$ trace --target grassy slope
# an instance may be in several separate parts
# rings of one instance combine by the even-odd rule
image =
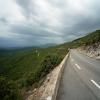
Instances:
[[[67,52],[65,49],[63,50],[58,49],[58,47],[52,47],[54,48],[38,49],[37,48],[38,53],[37,53],[35,48],[34,50],[34,48],[28,51],[20,51],[16,52],[18,51],[9,54],[8,52],[9,55],[0,56],[0,74],[3,76],[7,77],[7,78],[15,81],[19,83],[20,84],[23,80],[23,83],[25,79],[26,80],[30,74],[31,73],[32,73],[40,69],[41,68],[41,64],[47,55],[58,55],[62,57],[63,58]],[[39,52],[39,57],[38,55]]]
[[[76,48],[81,46],[85,46],[94,44],[95,43],[100,42],[100,30],[97,30],[91,33],[87,33],[89,34],[85,36],[81,38],[80,38],[68,43],[64,43],[64,44],[57,46],[63,48],[68,48],[66,49],[71,48]]]
[[[80,38],[76,40],[73,41],[72,46],[74,45],[74,47],[84,46],[91,45],[95,43],[100,42],[100,30],[96,30],[98,31],[95,31],[91,33],[90,33],[86,36],[82,38]]]

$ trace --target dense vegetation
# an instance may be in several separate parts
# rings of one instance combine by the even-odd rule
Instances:
[[[6,77],[5,78],[6,81],[12,80],[12,82],[16,83],[19,90],[23,90],[23,88],[25,89],[26,87],[26,89],[33,85],[33,87],[36,87],[40,85],[43,80],[41,82],[41,79],[45,78],[46,75],[55,67],[59,64],[67,52],[67,50],[65,49],[59,49],[58,47],[54,47],[52,48],[40,49],[36,49],[32,48],[28,50],[22,50],[14,51],[13,49],[13,52],[9,51],[5,51],[0,57],[0,76]],[[6,100],[10,100],[12,99],[8,99]],[[6,99],[1,99],[4,100]],[[17,92],[19,91],[15,91]],[[17,94],[19,93],[15,93]],[[16,86],[15,87],[16,89]],[[15,96],[16,98],[16,95]]]
[[[55,67],[60,63],[63,58],[67,53],[68,52],[68,48],[76,48],[83,45],[85,46],[90,45],[95,43],[100,42],[100,31],[98,30],[94,32],[93,32],[82,38],[80,38],[71,42],[60,45],[53,47],[41,49],[37,48],[30,48],[26,50],[27,49],[17,50],[1,50],[0,53],[0,89],[0,100],[20,100],[20,95],[18,94],[21,94],[21,90],[24,88],[25,90],[29,87],[33,85],[33,87],[35,87],[39,86],[47,74]]]
[[[5,78],[4,77],[0,77],[0,100],[21,100],[22,99],[20,93],[19,89],[18,89],[16,84],[12,81],[9,80],[9,81]]]

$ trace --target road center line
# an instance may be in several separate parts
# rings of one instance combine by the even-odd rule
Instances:
[[[75,64],[78,69],[81,70],[81,67],[77,64]]]
[[[72,59],[72,63],[74,61],[72,57],[71,61]]]
[[[96,87],[100,89],[100,85],[98,84],[93,80],[90,81],[96,86]]]

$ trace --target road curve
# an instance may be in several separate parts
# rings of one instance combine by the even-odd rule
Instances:
[[[59,87],[57,96],[57,100],[100,100],[100,61],[90,58],[85,55],[80,53],[76,50],[70,50],[70,55],[68,59],[66,65],[65,63],[65,67],[62,77],[61,82]]]

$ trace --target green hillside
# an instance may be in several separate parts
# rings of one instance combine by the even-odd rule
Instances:
[[[46,78],[45,77],[53,68],[59,64],[67,52],[67,50],[63,49],[59,49],[55,47],[55,48],[38,49],[34,49],[34,48],[30,50],[24,51],[26,50],[22,51],[24,50],[13,52],[15,51],[10,52],[12,51],[6,51],[3,56],[3,53],[0,57],[0,76],[3,76],[1,77],[0,78],[0,80],[2,80],[3,77],[3,80],[6,80],[4,81],[0,81],[4,84],[7,84],[3,82],[8,81],[13,81],[13,83],[18,84],[15,86],[17,86],[19,91],[23,91],[24,88],[24,91],[29,88],[29,87],[33,85],[35,87],[39,86],[43,80],[40,79]],[[5,89],[6,88],[8,87],[4,87],[4,91]],[[10,99],[7,100],[14,100],[10,98]],[[2,100],[5,100],[3,97]],[[2,94],[2,90],[0,94]],[[0,90],[2,88],[1,86]]]
[[[100,30],[97,30],[91,33],[87,33],[89,34],[87,35],[86,36],[73,41],[72,44],[73,45],[78,46],[82,46],[83,45],[84,46],[91,45],[95,43],[100,42]]]
[[[25,48],[21,50],[14,50],[10,51],[4,50],[6,51],[1,50],[0,53],[0,94],[2,94],[2,98],[1,96],[0,99],[5,100],[18,100],[20,99],[16,97],[20,97],[19,94],[22,94],[20,93],[24,88],[24,91],[33,85],[35,87],[39,86],[45,77],[52,69],[58,65],[67,53],[68,52],[68,48],[76,48],[80,46],[85,46],[90,45],[95,43],[100,42],[100,30],[97,30],[97,31],[90,33],[86,36],[78,39],[71,42],[66,43],[53,47],[46,48],[42,49],[36,48],[30,48],[26,50],[26,48]],[[7,97],[7,99],[4,98],[6,94]],[[11,92],[9,95],[6,93]],[[16,98],[17,99],[13,99],[15,96]],[[12,94],[11,90],[12,91],[14,92]],[[8,88],[11,87],[13,88]]]
[[[100,42],[100,30],[96,30],[96,31],[89,33],[85,36],[81,38],[79,38],[71,42],[65,43],[61,45],[57,46],[59,47],[66,48],[77,48],[77,47],[90,45]]]

